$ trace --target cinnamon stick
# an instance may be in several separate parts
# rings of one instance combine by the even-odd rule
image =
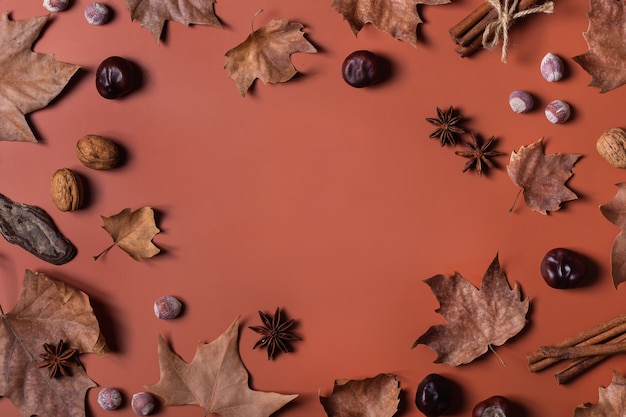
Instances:
[[[576,359],[584,357],[603,355],[609,355],[626,352],[626,343],[608,344],[567,347],[547,346],[540,347],[544,355],[549,358],[570,359]]]
[[[462,20],[451,28],[449,32],[453,40],[457,43],[459,42],[458,40],[464,35],[480,21],[489,11],[493,9],[489,2],[486,1],[480,5],[472,12],[468,15]]]
[[[619,335],[626,334],[626,314],[623,314],[585,330],[573,336],[569,337],[552,346],[557,347],[587,346],[604,342]],[[530,372],[538,372],[554,364],[558,363],[561,359],[557,357],[546,357],[541,349],[527,355],[527,359]]]
[[[554,374],[558,384],[564,384],[572,380],[593,366],[612,356],[608,354],[607,355],[589,356],[591,357],[581,358],[575,361],[567,367],[560,371]],[[626,334],[623,334],[605,343],[610,344],[621,344],[626,341]]]

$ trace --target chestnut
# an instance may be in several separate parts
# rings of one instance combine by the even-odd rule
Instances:
[[[576,287],[584,283],[587,278],[590,267],[586,258],[580,254],[565,248],[554,248],[546,253],[541,262],[540,267],[540,271],[543,278],[550,287],[558,289],[567,289]]]
[[[369,86],[379,81],[381,69],[380,70],[381,65],[379,57],[375,54],[366,50],[359,50],[354,52],[353,52],[346,57],[342,65],[342,77],[351,87],[360,88]]]
[[[138,71],[133,63],[119,56],[111,56],[100,63],[96,71],[96,89],[101,96],[107,99],[116,99],[126,95],[135,89],[138,85]]]
[[[428,417],[437,417],[443,414],[450,408],[452,401],[452,387],[448,380],[444,377],[438,374],[433,373],[426,376],[418,385],[415,401],[416,406],[422,413]]]
[[[511,417],[512,404],[506,397],[500,396],[492,396],[476,404],[472,412],[472,417]]]

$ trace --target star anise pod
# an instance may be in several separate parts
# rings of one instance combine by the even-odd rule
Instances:
[[[249,328],[262,336],[254,345],[253,349],[260,347],[267,347],[268,360],[274,359],[279,352],[288,353],[291,349],[289,342],[298,340],[302,340],[291,332],[291,328],[297,323],[294,319],[283,321],[280,308],[277,307],[276,311],[272,317],[260,311],[258,312],[264,326],[249,326]]]
[[[464,142],[464,145],[469,148],[469,151],[456,151],[455,154],[470,159],[465,165],[462,171],[463,173],[470,169],[474,169],[480,177],[482,174],[487,168],[494,169],[495,167],[490,158],[497,156],[504,155],[504,153],[496,151],[490,149],[495,140],[493,136],[483,143],[474,132],[470,132],[473,142]]]
[[[458,135],[465,133],[465,130],[458,125],[464,117],[456,111],[451,105],[447,110],[443,110],[437,107],[437,118],[426,118],[426,121],[437,127],[436,129],[429,134],[429,138],[439,138],[442,147],[448,144],[453,146],[457,144]]]
[[[40,355],[43,360],[38,365],[39,368],[48,368],[49,372],[49,376],[51,379],[60,375],[64,376],[68,376],[69,374],[68,368],[80,366],[76,357],[77,351],[73,349],[65,349],[64,341],[60,340],[56,345],[44,343],[43,347],[45,352]]]

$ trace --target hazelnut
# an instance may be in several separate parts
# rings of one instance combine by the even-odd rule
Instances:
[[[616,128],[611,128],[602,133],[596,143],[596,148],[599,154],[611,165],[617,168],[626,168],[626,130],[618,127]]]
[[[43,0],[43,7],[47,9],[48,11],[53,12],[59,12],[65,10],[69,5],[69,0]]]
[[[512,110],[517,113],[525,113],[529,111],[533,108],[534,104],[534,100],[532,96],[528,92],[520,90],[515,90],[510,93],[509,98],[509,104]]]
[[[107,22],[109,18],[110,12],[108,6],[103,3],[97,2],[93,2],[86,5],[84,10],[84,14],[85,18],[89,24],[94,25],[101,25]]]
[[[76,156],[82,164],[89,168],[99,170],[107,170],[116,167],[120,161],[119,151],[116,145],[110,140],[104,137],[96,135],[87,135],[78,140],[75,149]]]
[[[562,60],[557,56],[551,53],[547,53],[543,58],[540,65],[540,71],[542,76],[546,81],[550,82],[554,82],[558,81],[563,78],[564,72],[564,66]]]
[[[100,406],[105,410],[114,410],[120,407],[122,400],[122,396],[119,390],[110,387],[106,387],[101,389],[98,395],[97,401]]]
[[[168,296],[163,296],[157,299],[154,304],[154,312],[157,318],[165,320],[173,319],[179,316],[182,308],[182,303],[175,297],[167,295]]]
[[[151,414],[154,410],[156,406],[156,399],[150,393],[146,392],[139,392],[132,395],[131,406],[132,410],[139,416],[145,416]]]
[[[78,209],[82,206],[84,193],[83,188],[83,184],[80,176],[73,171],[67,168],[63,168],[58,170],[53,174],[50,185],[50,191],[52,199],[55,204],[60,211],[74,211]]]
[[[565,122],[570,118],[571,110],[569,104],[561,100],[554,100],[547,105],[545,109],[545,116],[551,123],[556,124],[560,124]]]

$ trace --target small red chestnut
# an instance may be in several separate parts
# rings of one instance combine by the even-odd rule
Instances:
[[[511,417],[512,404],[506,397],[500,396],[492,396],[478,403],[474,408],[472,413],[472,417]]]
[[[545,109],[545,116],[551,123],[556,124],[560,124],[566,122],[570,118],[571,110],[569,104],[561,100],[554,100],[547,105]]]
[[[164,320],[169,320],[178,317],[180,313],[182,308],[182,304],[176,297],[167,295],[159,298],[154,302],[154,312],[157,318]]]
[[[586,281],[590,267],[586,258],[581,254],[565,248],[554,248],[545,254],[540,264],[540,271],[543,278],[550,287],[558,289],[566,289],[578,287]]]
[[[359,50],[354,52],[353,52],[346,57],[342,65],[342,77],[351,87],[360,88],[369,86],[379,81],[380,75],[380,68],[381,64],[378,56],[370,51],[364,50]]]
[[[564,66],[562,60],[557,56],[551,53],[547,53],[543,58],[540,65],[540,71],[542,76],[546,81],[550,82],[554,82],[558,81],[562,79],[564,75]]]
[[[110,11],[107,5],[103,3],[97,2],[93,2],[88,4],[87,4],[84,10],[84,14],[85,18],[89,24],[98,26],[106,23],[109,19]]]
[[[512,110],[516,113],[525,113],[533,109],[534,104],[534,100],[531,94],[525,91],[521,90],[515,90],[510,93],[509,98],[509,104]]]
[[[131,92],[137,87],[138,81],[138,74],[134,64],[124,58],[116,56],[111,56],[100,63],[96,71],[96,89],[101,96],[107,99],[116,99],[124,96]]]
[[[69,5],[69,0],[43,0],[43,5],[48,11],[53,12],[59,12],[65,10]]]
[[[105,410],[114,410],[120,407],[122,400],[122,396],[119,390],[115,388],[110,387],[106,387],[101,389],[98,395],[97,401],[100,406]]]
[[[147,392],[139,392],[132,395],[131,406],[132,410],[139,416],[145,416],[151,414],[154,410],[156,406],[156,400],[154,396]]]

